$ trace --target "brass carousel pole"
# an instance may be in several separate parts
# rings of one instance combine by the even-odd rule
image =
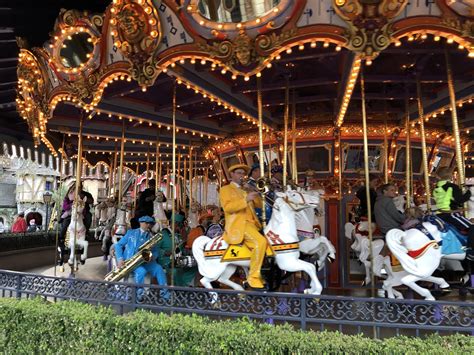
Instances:
[[[293,92],[292,117],[292,170],[292,180],[294,184],[298,184],[297,158],[296,145],[296,106],[295,89]]]
[[[55,252],[54,271],[54,275],[56,278],[56,273],[58,253],[59,237],[59,223],[61,212],[62,206],[62,201],[58,200],[56,208],[57,209],[57,213],[56,214],[57,218],[55,238],[55,247],[56,245]],[[65,136],[63,133],[63,138],[62,142],[60,159],[59,162],[59,171],[60,175],[59,180],[59,185],[58,190],[61,193],[64,180],[63,177],[63,172],[64,156],[63,158],[65,143]],[[61,196],[61,194],[60,193],[57,195]]]
[[[191,208],[193,201],[193,169],[192,160],[193,152],[193,148],[191,145],[190,149],[189,160],[189,182],[190,188],[189,207]]]
[[[419,116],[420,125],[420,129],[422,148],[422,158],[424,174],[425,194],[426,195],[427,211],[431,213],[431,193],[430,188],[429,173],[427,152],[425,132],[424,121],[425,120],[424,115],[422,103],[421,92],[421,87],[420,78],[418,75],[417,80],[417,100]]]
[[[369,165],[368,142],[367,117],[366,114],[365,91],[365,85],[363,69],[361,67],[360,74],[361,98],[363,129],[364,158],[365,183],[366,191],[367,206],[368,216],[368,226],[369,224],[368,233],[370,249],[370,259],[371,281],[371,297],[375,297],[375,279],[373,271],[373,266],[374,266],[372,242],[373,242],[372,223],[372,208],[370,195],[369,176]]]
[[[111,171],[109,177],[109,196],[114,196],[115,192],[116,175],[117,161],[117,152],[118,146],[117,148],[117,143],[115,143],[114,159],[112,164]]]
[[[123,176],[124,152],[125,136],[125,121],[124,119],[122,126],[121,142],[120,149],[120,164],[118,178],[119,179],[118,196],[117,206],[120,206],[121,202],[122,202]]]
[[[83,134],[82,136],[83,131],[84,117],[85,113],[81,116],[80,123],[78,139],[78,148],[76,168],[76,181],[75,186],[74,203],[74,207],[76,211],[77,209],[79,197],[79,192],[80,194],[79,187],[80,183],[82,174],[82,162],[83,140]],[[75,231],[73,238],[73,242],[72,247],[74,250],[73,254],[75,259],[75,250],[77,229],[75,225],[74,231]],[[73,262],[73,266],[71,270],[72,275],[74,276],[75,272],[74,259]],[[77,218],[75,218],[75,222],[77,225]]]
[[[132,215],[134,216],[135,215],[137,199],[138,198],[137,193],[138,195],[138,188],[139,170],[139,164],[137,161],[137,164],[135,174],[134,194],[133,209]]]
[[[174,286],[174,278],[175,256],[175,211],[175,206],[176,172],[176,82],[173,83],[172,122],[172,128],[173,132],[172,137],[172,177],[173,185],[171,191],[172,214],[171,215],[171,234],[172,248],[171,271],[171,286]]]
[[[341,201],[339,204],[340,208],[342,204],[342,172],[341,145],[341,129],[338,129],[337,143],[338,157],[338,168],[339,172],[338,176],[339,194],[339,200]]]
[[[285,101],[284,124],[284,130],[283,153],[283,185],[284,189],[286,189],[287,183],[287,170],[288,140],[288,130],[289,108],[289,80],[287,77],[286,81],[285,94]]]
[[[159,130],[158,128],[157,137],[156,147],[155,160],[155,195],[160,189],[160,182],[159,178],[160,173],[159,154]]]
[[[208,203],[208,168],[205,168],[204,173],[203,171],[204,191],[204,205],[207,209]]]
[[[457,113],[455,92],[451,64],[447,48],[445,48],[445,55],[447,71],[448,85],[450,100],[450,104],[452,112],[452,125],[454,138],[455,142],[456,156],[456,161],[458,173],[458,184],[462,186],[465,182],[465,174],[463,158],[459,127]]]
[[[184,158],[183,163],[183,180],[182,203],[182,207],[185,212],[186,212],[186,201],[187,183],[187,162],[186,158]]]
[[[145,182],[145,186],[148,187],[149,176],[150,158],[150,149],[148,148],[147,152],[146,169]]]
[[[176,172],[177,172],[175,179],[174,178],[176,185],[176,196],[177,200],[176,201],[178,210],[180,210],[181,207],[182,209],[181,198],[182,198],[181,183],[180,169],[181,165],[181,150],[178,150],[178,157],[177,168]]]
[[[261,82],[261,77],[257,77],[257,103],[258,115],[259,151],[260,176],[263,180],[265,178],[264,163],[264,159],[263,136],[263,118],[262,105]],[[266,225],[266,197],[263,191],[261,192],[262,202],[262,225],[264,229]],[[286,175],[284,171],[284,180]],[[286,124],[285,127],[286,130]]]
[[[406,170],[405,174],[406,184],[406,207],[407,209],[411,207],[412,189],[413,187],[411,183],[411,127],[410,123],[409,104],[408,95],[405,100],[406,118],[405,122],[406,136],[406,152],[405,156],[406,162],[405,170]]]

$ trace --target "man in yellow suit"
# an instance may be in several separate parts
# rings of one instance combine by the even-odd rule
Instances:
[[[225,214],[225,231],[222,238],[229,244],[245,244],[252,252],[249,274],[247,282],[250,288],[258,290],[264,289],[264,283],[261,274],[261,267],[264,259],[267,246],[267,241],[265,237],[261,235],[259,231],[262,227],[256,215],[252,201],[257,201],[260,196],[258,192],[246,192],[242,188],[243,179],[249,170],[248,166],[241,164],[237,164],[230,167],[229,171],[231,178],[231,182],[220,189],[220,202]]]

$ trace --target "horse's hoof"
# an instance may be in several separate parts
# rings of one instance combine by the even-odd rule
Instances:
[[[59,271],[62,273],[64,273],[65,269],[64,266],[60,266]]]
[[[85,258],[84,260],[81,259],[80,261],[81,265],[84,265],[86,262]]]
[[[329,257],[328,255],[327,260],[329,263],[333,263],[335,260],[336,259],[330,256]]]
[[[443,292],[444,293],[448,293],[452,292],[452,290],[450,286],[447,287],[443,288],[441,288],[442,293]]]
[[[377,293],[378,297],[385,298],[385,290],[381,289],[380,289],[376,291],[378,292]]]

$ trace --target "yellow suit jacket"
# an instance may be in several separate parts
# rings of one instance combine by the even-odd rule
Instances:
[[[254,225],[257,229],[261,229],[261,226],[255,213],[254,209],[250,203],[246,201],[247,193],[242,189],[238,187],[233,183],[230,183],[220,189],[220,202],[225,214],[225,231],[222,238],[229,244],[238,244],[242,242],[244,237],[244,232],[247,224]]]

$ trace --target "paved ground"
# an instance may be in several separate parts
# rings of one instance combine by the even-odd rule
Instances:
[[[107,263],[102,257],[88,258],[85,265],[79,265],[79,269],[76,273],[76,277],[82,279],[91,280],[95,280],[99,281],[103,280],[107,272]],[[54,276],[55,272],[54,267],[47,266],[29,270],[26,272],[39,274],[47,276]],[[64,268],[65,272],[61,272],[59,267],[56,268],[56,276],[61,277],[68,277],[70,273],[70,267],[66,264]]]

